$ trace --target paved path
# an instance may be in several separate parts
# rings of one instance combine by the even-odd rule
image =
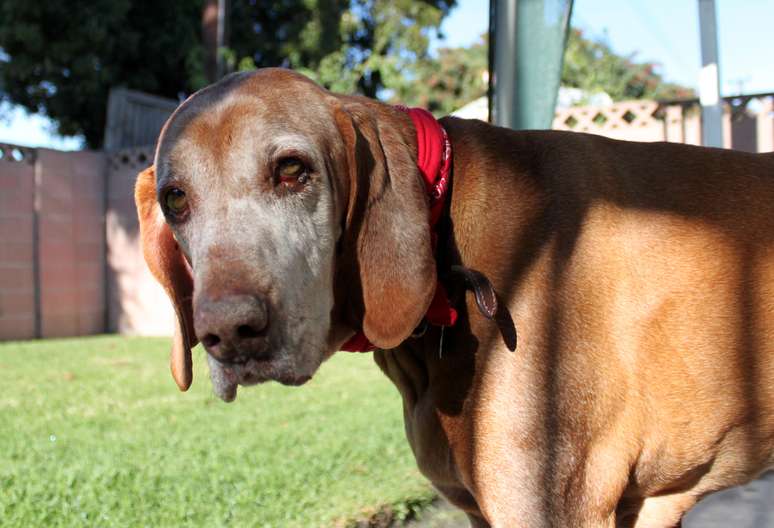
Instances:
[[[757,480],[746,485],[733,488],[716,493],[707,497],[689,512],[683,524],[685,528],[774,528],[774,472],[769,472]]]

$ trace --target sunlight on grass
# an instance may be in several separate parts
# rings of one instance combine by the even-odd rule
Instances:
[[[429,501],[433,493],[417,470],[403,433],[401,404],[398,394],[367,355],[338,354],[303,388],[289,388],[272,383],[240,391],[237,401],[227,405],[213,397],[202,352],[195,354],[195,382],[189,393],[178,392],[167,370],[168,339],[105,337],[0,344],[0,523],[4,526],[340,526],[386,507],[400,513]]]

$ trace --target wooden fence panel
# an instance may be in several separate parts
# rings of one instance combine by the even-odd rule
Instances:
[[[105,150],[110,151],[133,147],[155,144],[162,126],[178,105],[178,101],[122,88],[113,88],[109,95],[104,144]]]

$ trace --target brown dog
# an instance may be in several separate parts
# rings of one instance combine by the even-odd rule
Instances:
[[[191,382],[190,347],[200,340],[207,350],[215,392],[226,400],[234,399],[237,386],[270,380],[299,385],[358,330],[380,349],[374,358],[403,395],[406,432],[421,470],[445,496],[468,513],[473,525],[508,527],[666,527],[675,525],[702,495],[750,479],[774,463],[774,157],[662,143],[629,143],[576,133],[511,131],[453,117],[441,120],[453,145],[453,182],[438,252],[433,255],[427,223],[428,201],[416,167],[417,145],[412,122],[404,111],[366,99],[333,95],[301,76],[282,69],[234,75],[192,96],[171,117],[160,136],[154,167],[139,175],[136,194],[146,261],[175,304],[179,322],[171,361],[175,379],[184,390]],[[481,316],[462,288],[448,285],[461,317],[455,326],[414,336],[446,267],[456,263],[478,270],[490,279],[518,328],[519,346],[512,352],[497,325]]]

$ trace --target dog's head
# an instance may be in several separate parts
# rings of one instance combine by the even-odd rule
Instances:
[[[435,289],[435,268],[427,222],[427,201],[415,161],[415,138],[410,119],[399,110],[363,99],[335,96],[300,75],[287,70],[269,69],[247,74],[236,74],[191,96],[168,120],[159,138],[154,166],[138,175],[136,194],[144,256],[150,269],[172,299],[178,318],[171,360],[174,378],[183,391],[192,383],[190,348],[200,341],[207,350],[215,392],[227,402],[235,397],[236,387],[271,380],[297,385],[309,379],[320,365],[360,328],[377,347],[392,348],[409,336],[424,314]]]

